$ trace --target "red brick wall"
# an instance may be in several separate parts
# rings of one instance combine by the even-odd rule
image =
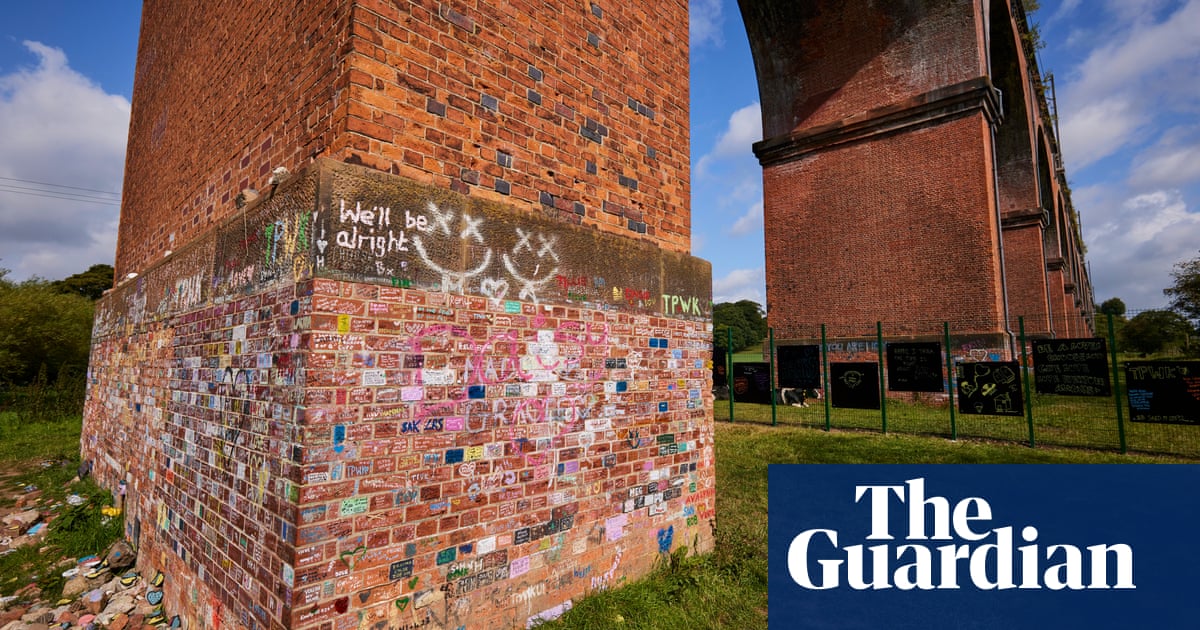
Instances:
[[[768,166],[764,171],[767,280],[770,322],[779,338],[788,338],[791,330],[825,322],[850,329],[839,335],[868,333],[877,321],[921,323],[946,317],[957,331],[1001,331],[1003,314],[993,187],[988,164],[990,135],[983,114],[974,114],[904,133],[816,152],[792,162]]]
[[[1017,228],[1006,228],[1003,235],[1009,307],[1009,312],[1013,318],[1024,317],[1026,333],[1030,335],[1046,335],[1051,331],[1048,305],[1046,258],[1043,252],[1042,228],[1036,222]]]
[[[236,196],[246,187],[266,191],[271,170],[280,165],[297,170],[315,156],[326,154],[337,135],[335,107],[346,98],[351,1],[337,0],[292,5],[221,0],[205,3],[202,10],[172,2],[149,2],[144,5],[133,97],[116,265],[117,278],[142,270],[171,250],[178,250],[235,211]]]
[[[861,0],[805,2],[782,0],[773,2],[740,3],[754,53],[763,106],[764,138],[769,138],[830,123],[837,123],[872,110],[895,105],[936,89],[974,79],[987,73],[983,52],[983,16],[974,0],[944,0],[916,3],[878,3]]]
[[[605,230],[651,240],[675,252],[690,248],[687,42],[686,2],[644,4],[598,2],[534,3],[496,6],[464,2],[341,0],[293,6],[275,3],[206,3],[203,11],[186,11],[165,2],[145,7],[135,90],[117,266],[118,277],[141,269],[235,211],[234,199],[244,187],[267,191],[271,170],[280,165],[297,171],[318,155],[343,160]]]
[[[768,298],[771,322],[786,336],[811,337],[811,327],[821,322],[844,328],[839,334],[858,336],[874,321],[907,322],[915,335],[929,322],[951,321],[956,327],[1004,334],[1023,315],[1039,334],[1049,331],[1046,257],[1040,245],[1043,212],[1058,213],[1065,181],[1049,159],[1058,150],[1032,83],[1041,79],[1021,37],[1027,31],[1024,14],[1017,5],[956,0],[907,4],[860,2],[779,2],[742,3],[762,96],[764,140],[754,148],[764,166]],[[1065,317],[1081,320],[1086,307],[1072,305]],[[997,212],[1002,223],[1004,246],[996,232]],[[1074,251],[1064,254],[1070,267],[1078,262]]]
[[[687,2],[634,3],[578,2],[501,5],[461,2],[416,2],[410,3],[360,2],[355,16],[349,112],[341,153],[369,165],[460,192],[500,200],[619,233],[642,235],[675,252],[690,248],[688,110]]]
[[[711,500],[711,427],[688,408],[707,399],[708,370],[657,373],[678,346],[685,362],[708,357],[706,326],[673,320],[561,307],[544,312],[530,304],[514,315],[499,301],[319,279],[313,282],[190,311],[102,339],[96,345],[85,457],[95,460],[99,479],[129,479],[129,526],[136,522],[144,558],[168,574],[169,611],[190,620],[189,627],[316,627],[323,621],[363,617],[395,626],[435,619],[438,627],[509,627],[652,566],[664,548],[708,540]],[[559,347],[564,354],[546,362],[578,361],[579,382],[523,382],[515,376],[536,348]],[[666,348],[650,349],[651,334],[668,340]],[[489,343],[508,346],[499,356],[483,352]],[[339,317],[350,314],[350,331],[338,333]],[[619,359],[626,369],[606,368],[606,361]],[[451,385],[440,385],[442,376],[458,372]],[[677,375],[689,388],[673,388]]]
[[[278,615],[281,567],[291,561],[296,518],[294,505],[299,469],[291,451],[299,442],[297,373],[302,381],[306,339],[288,306],[299,299],[304,287],[287,287],[110,330],[99,329],[92,356],[83,456],[95,462],[96,477],[110,487],[118,478],[127,480],[126,535],[138,542],[142,569],[148,576],[161,569],[167,576],[167,610],[189,621],[189,627],[251,627],[253,617],[264,628]],[[120,296],[136,299],[136,287]],[[104,307],[116,306],[111,295]]]
[[[556,617],[582,595],[643,574],[673,549],[710,550],[714,507],[709,266],[681,254],[357,167],[320,160],[259,201],[107,294],[98,305],[82,451],[105,486],[127,481],[126,534],[138,540],[142,572],[166,571],[166,608],[193,628],[524,627],[534,616]],[[338,234],[381,230],[392,216],[387,238],[408,248],[380,252]],[[381,275],[379,265],[403,271]]]

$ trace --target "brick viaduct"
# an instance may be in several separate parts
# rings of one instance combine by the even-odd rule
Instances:
[[[144,4],[117,259],[118,284],[97,306],[82,449],[101,483],[126,482],[126,534],[138,544],[141,569],[165,571],[165,608],[190,628],[504,628],[559,615],[583,594],[641,575],[671,551],[711,549],[714,508],[710,265],[690,256],[687,3],[324,0],[297,4],[221,1],[190,11],[165,1]],[[1048,313],[1057,331],[1082,326],[1078,308],[1090,302],[1068,195],[1046,157],[1058,155],[1019,39],[1024,17],[999,4],[942,0],[922,2],[743,3],[762,88],[766,140],[755,148],[765,166],[771,318],[875,320],[874,300],[902,317],[969,310],[980,331],[1004,331],[1008,312]],[[836,278],[801,299],[790,283],[815,259]],[[932,296],[896,294],[907,283],[948,288]],[[891,275],[845,273],[866,256]]]
[[[1025,16],[1020,1],[984,0],[805,2],[740,1],[758,74],[765,139],[754,146],[764,170],[768,319],[782,337],[811,337],[816,324],[829,322],[832,334],[852,335],[873,331],[875,321],[891,321],[895,332],[913,335],[935,333],[946,320],[957,330],[1010,336],[1022,315],[1030,335],[1083,336],[1090,334],[1093,294],[1083,258],[1083,246]]]

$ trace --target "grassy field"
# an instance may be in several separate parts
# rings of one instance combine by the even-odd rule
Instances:
[[[63,418],[55,421],[33,422],[22,421],[14,412],[0,412],[0,465],[39,459],[78,459],[81,430],[81,420],[79,416]]]
[[[1194,425],[1129,422],[1127,409],[1122,408],[1123,422],[1119,422],[1114,399],[1033,394],[1029,402],[1033,418],[1033,442],[1039,446],[1059,446],[1120,452],[1122,430],[1128,451],[1194,458],[1200,459],[1200,426]],[[966,415],[956,412],[953,425],[945,399],[926,394],[903,394],[906,398],[889,396],[887,402],[887,432],[892,433],[1008,441],[1028,445],[1030,438],[1029,422],[1025,416]],[[825,400],[810,400],[807,408],[777,405],[773,419],[771,405],[735,402],[733,414],[736,423],[777,424],[825,429],[826,423]],[[830,426],[837,429],[884,431],[881,410],[867,410],[832,408],[830,412]],[[717,400],[714,405],[717,421],[729,421],[729,400]]]
[[[1071,449],[1033,448],[1015,444],[949,440],[920,436],[858,432],[822,431],[796,426],[771,427],[747,423],[733,424],[722,422],[716,428],[717,482],[717,524],[714,552],[700,557],[680,558],[647,578],[615,590],[598,593],[579,602],[568,614],[545,628],[591,630],[618,628],[661,629],[742,629],[767,628],[767,465],[774,463],[878,463],[901,464],[951,463],[1160,463],[1180,461],[1176,459]]]
[[[89,479],[74,481],[79,463],[80,417],[66,418],[53,421],[22,422],[12,413],[0,413],[0,507],[12,507],[17,496],[36,496],[31,507],[50,517],[46,535],[39,543],[18,547],[14,552],[0,555],[0,596],[7,596],[31,583],[38,584],[46,599],[56,599],[64,581],[60,572],[75,565],[75,559],[87,555],[103,553],[121,534],[122,520],[103,517],[101,508],[112,503],[110,493],[100,488]],[[85,501],[75,507],[66,503],[66,498],[73,494],[82,497]]]
[[[1138,452],[1200,459],[1200,425],[1130,422],[1124,369],[1118,369],[1116,375],[1117,389],[1123,393],[1119,402],[1114,396],[1096,397],[1049,395],[1036,393],[1031,382],[1025,405],[1032,417],[1032,439],[1029,420],[1024,416],[967,415],[957,412],[952,420],[945,394],[917,394],[890,392],[887,398],[886,431],[922,435],[999,440],[1038,445],[1073,447],[1089,449]],[[826,428],[826,412],[823,400],[811,401],[808,408],[778,406],[773,417],[770,405],[734,403],[733,417],[735,422],[771,423]],[[831,428],[884,431],[884,421],[882,411],[832,408],[828,418]],[[1118,367],[1132,360],[1195,360],[1175,355],[1156,355],[1145,357],[1124,353],[1118,355]],[[732,354],[734,362],[763,362],[762,351],[756,348]],[[721,422],[731,418],[728,399],[715,402],[715,416]]]

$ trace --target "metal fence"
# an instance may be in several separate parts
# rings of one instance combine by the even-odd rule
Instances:
[[[1125,319],[1099,315],[1095,334],[1085,326],[1065,333],[1054,330],[1054,322],[1016,320],[1011,331],[991,332],[960,330],[945,322],[847,327],[835,331],[823,324],[771,332],[757,361],[736,358],[728,346],[714,351],[715,416],[735,422],[908,433],[956,438],[965,437],[1126,452],[1133,451],[1200,458],[1200,366],[1193,342],[1187,335],[1166,344],[1162,353],[1149,356],[1123,350],[1118,333]]]

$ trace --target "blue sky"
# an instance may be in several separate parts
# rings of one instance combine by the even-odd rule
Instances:
[[[1097,300],[1120,296],[1132,310],[1160,307],[1173,264],[1200,255],[1200,0],[1044,0],[1035,16],[1047,45],[1040,55],[1043,71],[1055,75],[1064,155],[1075,204],[1081,215]],[[9,3],[0,12],[0,238],[0,266],[12,270],[11,277],[61,278],[98,262],[113,262],[118,211],[114,194],[120,191],[141,3],[45,0],[37,3]],[[713,263],[714,300],[764,299],[761,173],[749,147],[761,134],[757,87],[745,35],[735,0],[691,0],[692,55],[693,253]],[[51,198],[33,188],[71,199]]]

